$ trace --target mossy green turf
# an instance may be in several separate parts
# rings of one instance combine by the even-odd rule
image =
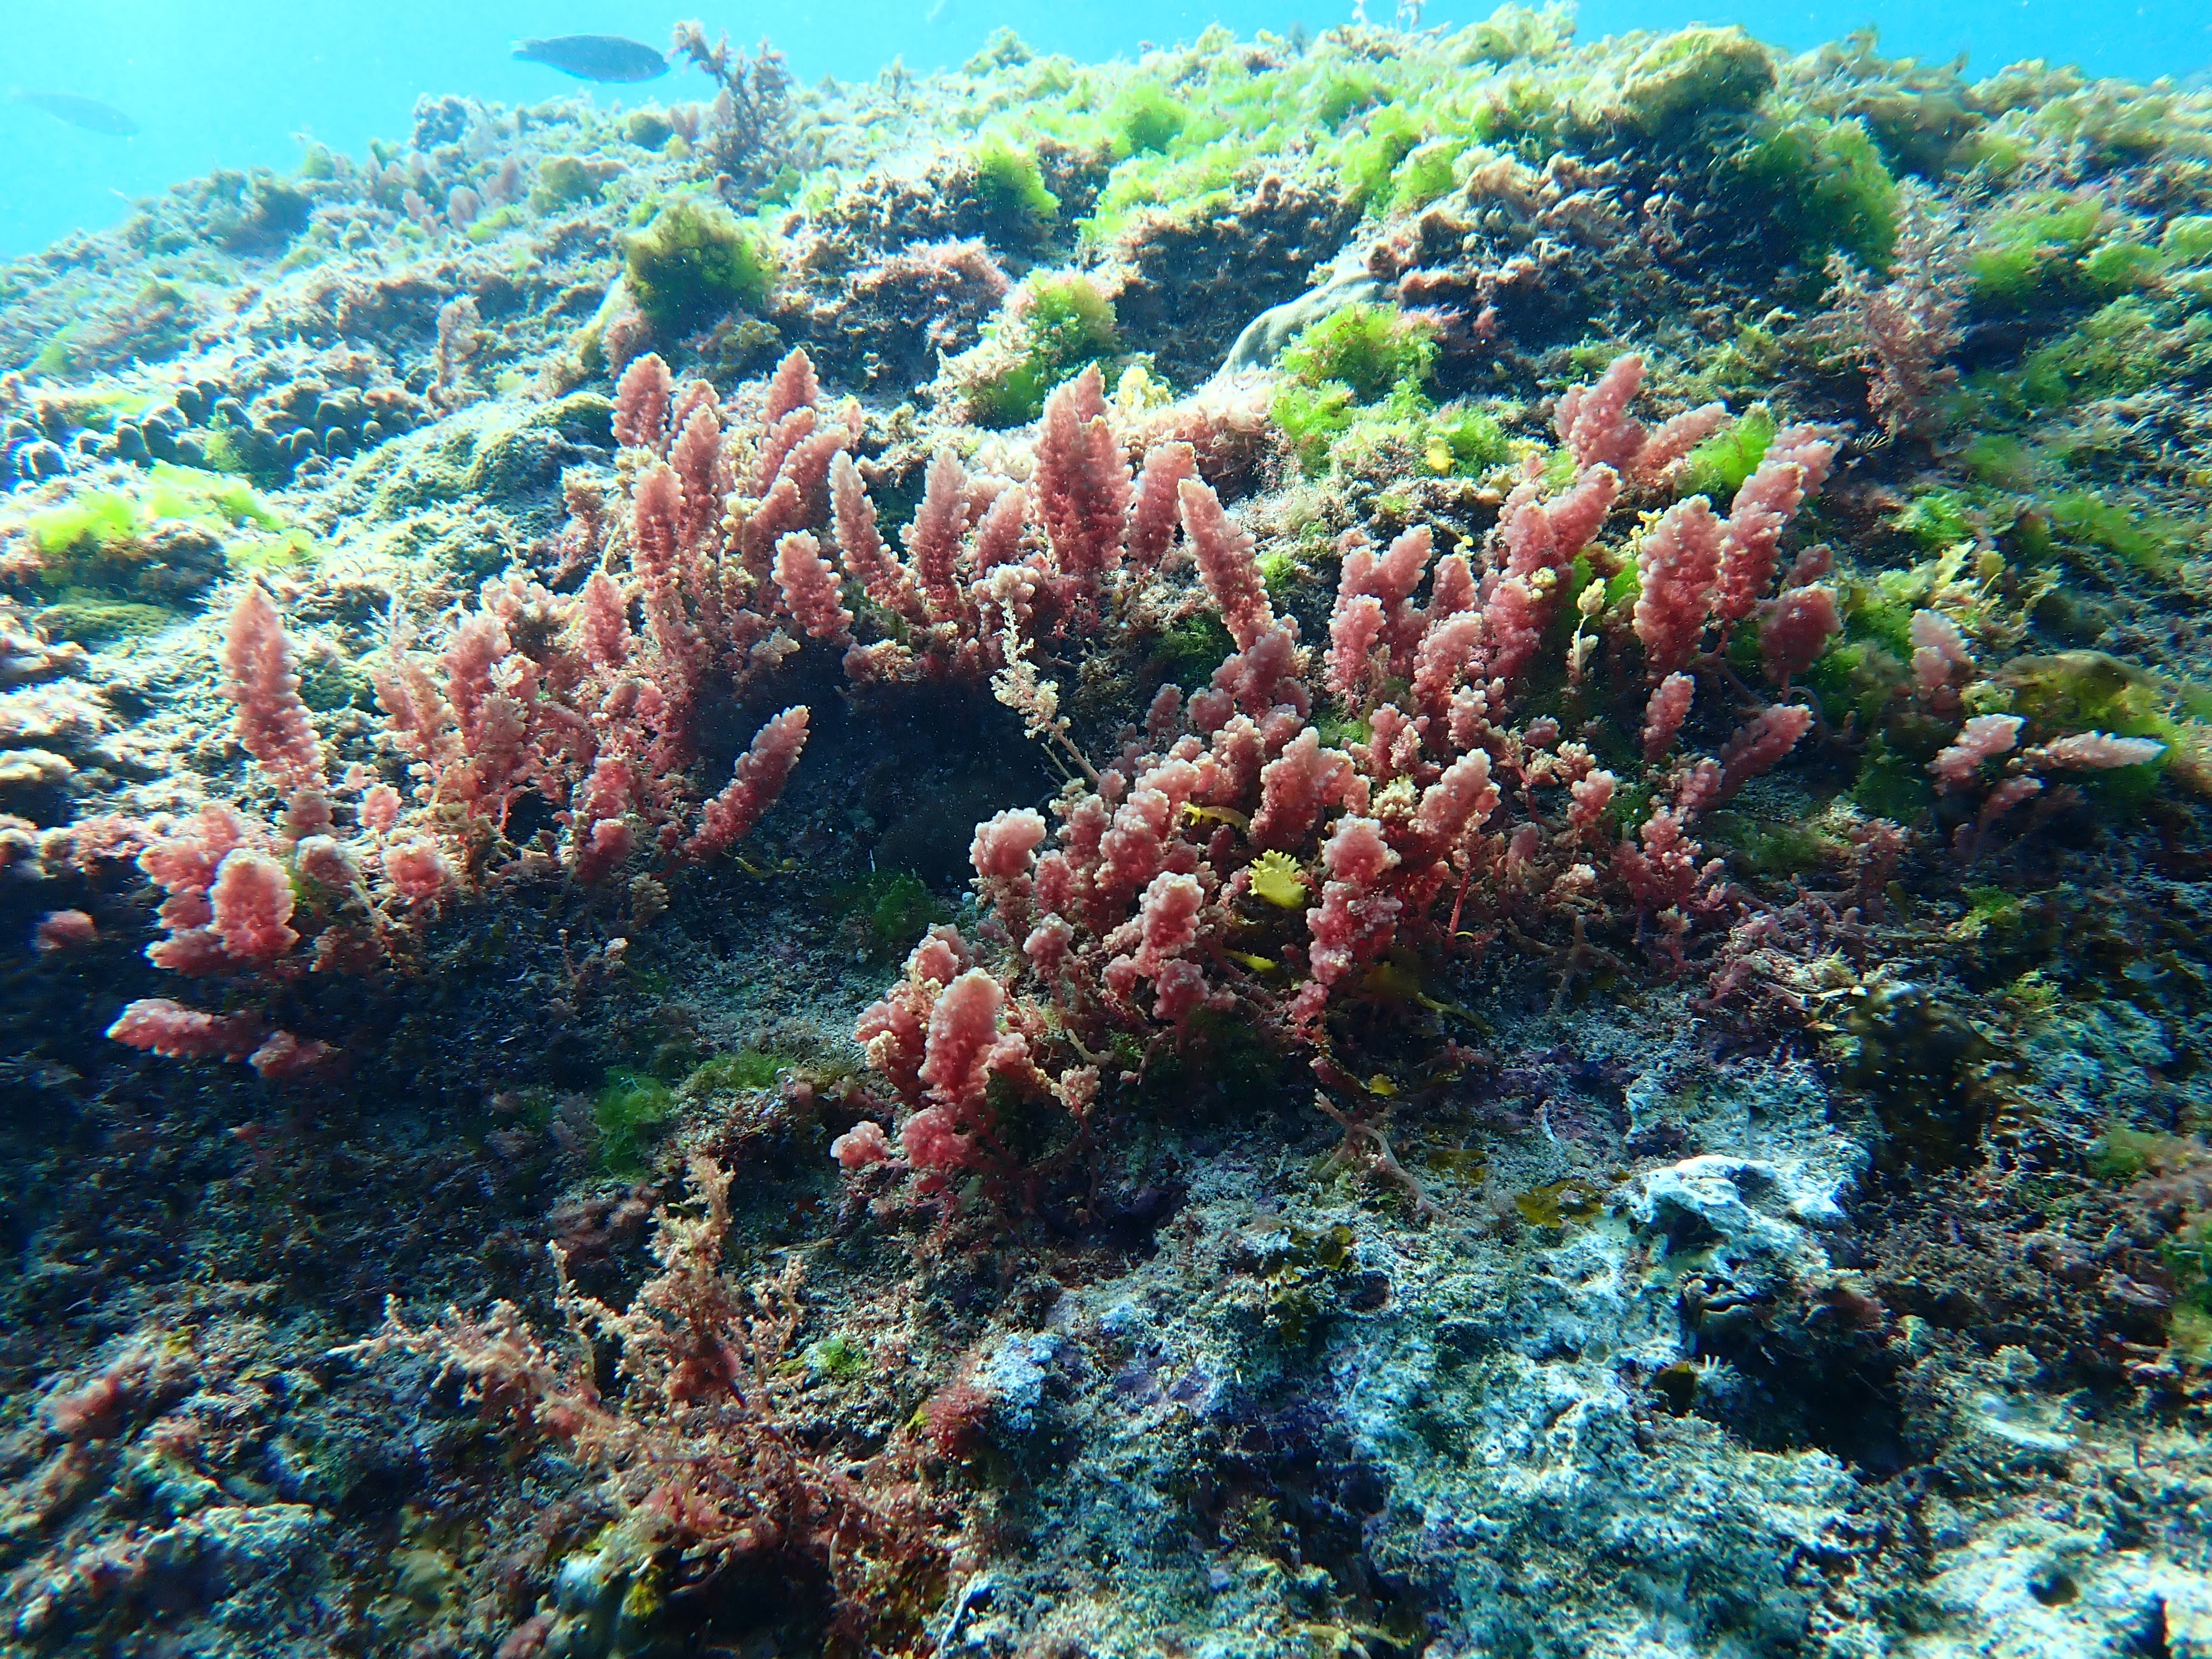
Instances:
[[[738,309],[758,309],[767,299],[775,281],[775,267],[765,238],[717,203],[681,195],[665,201],[644,229],[623,240],[625,279],[632,301],[656,330],[672,337],[708,326]]]
[[[90,490],[30,516],[26,527],[42,555],[115,549],[141,538],[151,526],[163,520],[182,520],[230,526],[249,526],[272,532],[283,530],[283,522],[249,486],[236,479],[206,471],[157,462],[143,484],[128,491]]]
[[[1702,495],[1723,507],[1757,469],[1771,444],[1778,427],[1768,406],[1762,403],[1754,404],[1742,415],[1690,453],[1676,477],[1676,490],[1680,496]]]
[[[602,1167],[611,1175],[635,1174],[643,1168],[647,1150],[659,1127],[675,1112],[674,1094],[667,1084],[642,1073],[617,1069],[606,1073],[605,1084],[593,1102],[593,1119],[599,1133],[599,1156]]]
[[[1034,276],[1013,313],[994,325],[995,339],[1012,351],[1012,360],[999,374],[963,388],[976,423],[988,428],[1009,428],[1036,420],[1050,392],[1095,364],[1111,379],[1121,347],[1115,306],[1091,278],[1077,271]]]
[[[1060,202],[1046,185],[1037,158],[1031,151],[993,137],[977,145],[973,157],[977,198],[994,217],[1012,225],[1048,225],[1058,217]]]
[[[1460,403],[1439,410],[1425,389],[1434,371],[1438,353],[1433,323],[1389,304],[1358,303],[1342,307],[1303,329],[1282,353],[1280,380],[1270,411],[1308,477],[1327,473],[1340,445],[1353,452],[1386,443],[1400,444],[1418,456],[1431,472],[1479,475],[1507,457],[1510,447],[1504,428],[1489,411]]]
[[[878,951],[903,951],[932,924],[948,919],[945,907],[918,877],[907,871],[880,870],[837,887],[831,898],[837,913],[862,921]]]
[[[1419,206],[1445,194],[1475,165],[1502,153],[1533,161],[1597,133],[1628,130],[1656,140],[1711,122],[1734,121],[1739,137],[1723,154],[1728,168],[1783,232],[1814,256],[1834,247],[1879,264],[1894,243],[1900,210],[1899,167],[1929,171],[1969,160],[1979,125],[1939,92],[1904,86],[1858,117],[1825,107],[1817,88],[1785,82],[1772,53],[1740,29],[1693,28],[1661,36],[1632,34],[1604,52],[1576,52],[1564,14],[1509,9],[1481,25],[1377,57],[1335,35],[1273,58],[1229,50],[1231,37],[1218,29],[1134,70],[1076,65],[1062,58],[1022,61],[1017,46],[969,67],[998,66],[990,93],[956,114],[980,134],[976,166],[994,210],[1049,217],[1042,179],[1032,175],[1034,146],[1047,141],[1104,159],[1109,172],[1081,230],[1091,244],[1110,243],[1147,212],[1201,221],[1247,167],[1296,151],[1357,210],[1374,214]]]

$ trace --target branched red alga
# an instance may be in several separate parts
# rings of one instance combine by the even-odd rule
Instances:
[[[806,1317],[799,1258],[779,1276],[742,1287],[722,1270],[731,1175],[702,1156],[689,1170],[696,1214],[665,1205],[655,1211],[652,1249],[659,1267],[620,1312],[570,1285],[561,1249],[551,1247],[568,1341],[547,1342],[508,1302],[477,1318],[452,1309],[428,1328],[409,1327],[393,1304],[377,1337],[340,1352],[367,1361],[399,1352],[421,1357],[463,1380],[465,1396],[519,1442],[552,1443],[598,1476],[619,1522],[601,1544],[659,1599],[707,1595],[738,1579],[821,1594],[830,1604],[836,1651],[870,1651],[914,1632],[903,1626],[941,1590],[957,1536],[951,1512],[923,1480],[924,1441],[910,1425],[866,1455],[802,1438],[797,1379],[785,1364]],[[596,1346],[614,1345],[616,1388],[602,1389]]]
[[[455,899],[499,883],[562,875],[591,885],[610,881],[641,858],[710,860],[750,833],[782,791],[808,737],[808,710],[793,707],[766,723],[720,791],[697,777],[696,729],[702,704],[736,696],[799,647],[775,623],[793,588],[816,623],[825,599],[791,579],[794,550],[830,517],[829,468],[854,437],[854,412],[823,410],[810,364],[795,352],[764,386],[756,416],[729,414],[704,381],[676,387],[658,357],[641,359],[623,379],[615,416],[633,483],[626,503],[579,493],[574,548],[598,563],[578,595],[560,595],[517,573],[485,583],[434,657],[395,643],[373,678],[409,776],[404,792],[358,766],[331,787],[280,614],[257,582],[243,589],[231,618],[224,659],[240,744],[289,800],[275,824],[215,802],[188,820],[159,825],[140,862],[166,893],[152,961],[186,977],[250,981],[327,971],[369,972],[411,950],[416,930]],[[248,1058],[270,1077],[306,1075],[333,1058],[327,1046],[280,1032],[264,1042],[252,1011],[216,1016],[159,997],[134,1002],[110,1030],[118,1041],[172,1057]],[[534,794],[550,807],[556,829],[518,844],[507,833],[516,804]],[[778,543],[786,544],[781,586],[770,575]]]
[[[901,982],[862,1017],[857,1034],[902,1113],[896,1141],[927,1192],[979,1174],[1013,1194],[1029,1179],[1002,1129],[1003,1108],[1022,1100],[1065,1114],[1064,1152],[1085,1144],[1103,1091],[1140,1084],[1152,1056],[1189,1042],[1201,1021],[1228,1018],[1286,1049],[1325,1057],[1346,1033],[1338,1018],[1395,959],[1427,964],[1478,954],[1499,939],[1583,970],[1595,928],[1642,942],[1656,963],[1682,969],[1693,931],[1718,933],[1746,906],[1692,834],[1699,814],[1787,755],[1814,723],[1802,704],[1757,708],[1717,758],[1668,762],[1700,675],[1739,696],[1741,685],[1708,646],[1765,597],[1781,535],[1826,469],[1833,447],[1808,431],[1789,434],[1722,520],[1694,496],[1645,532],[1641,598],[1606,605],[1602,578],[1631,561],[1597,540],[1621,490],[1618,465],[1644,483],[1660,477],[1714,422],[1705,411],[1649,435],[1625,413],[1639,379],[1629,361],[1563,401],[1559,428],[1579,465],[1565,486],[1548,492],[1534,471],[1513,492],[1486,548],[1437,557],[1431,532],[1416,526],[1381,551],[1354,543],[1344,556],[1327,652],[1317,660],[1269,605],[1253,543],[1200,482],[1179,482],[1181,520],[1189,553],[1237,649],[1194,697],[1165,687],[1092,786],[1071,785],[1054,804],[1056,827],[1033,811],[1004,812],[978,830],[972,854],[988,920],[975,943],[940,927],[915,950]],[[1624,779],[1551,717],[1516,718],[1563,610],[1579,577],[1578,625],[1559,665],[1579,694],[1596,623],[1628,668],[1614,696],[1642,721],[1643,774]],[[851,1170],[893,1159],[892,1136],[864,1122],[835,1149]],[[1126,496],[1097,490],[1095,544],[1120,534]],[[1336,697],[1346,737],[1332,744],[1313,718],[1317,690]],[[1659,802],[1632,829],[1615,804],[1627,781]]]

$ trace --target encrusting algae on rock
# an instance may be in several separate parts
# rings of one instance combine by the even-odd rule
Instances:
[[[2022,64],[1977,82],[1849,40],[1791,58],[1736,28],[1579,40],[1567,8],[1507,8],[1469,28],[1200,39],[1106,65],[1036,55],[1009,33],[957,72],[811,88],[686,24],[672,52],[714,94],[627,112],[424,99],[408,142],[178,186],[113,232],[0,270],[0,884],[9,1079],[7,1401],[0,1425],[0,1643],[10,1654],[1363,1653],[1370,1656],[2192,1654],[2210,1645],[2211,1096],[2203,1060],[2212,908],[2204,343],[2212,313],[2212,96]]]

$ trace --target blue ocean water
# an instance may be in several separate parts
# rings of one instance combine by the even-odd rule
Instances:
[[[647,0],[507,0],[458,7],[440,0],[75,0],[68,5],[10,0],[0,5],[0,83],[95,98],[128,113],[142,131],[127,138],[82,131],[21,102],[0,103],[0,144],[8,180],[0,198],[0,256],[22,252],[75,230],[112,223],[131,201],[214,167],[294,165],[302,136],[357,155],[371,137],[404,137],[415,98],[428,92],[529,103],[580,89],[555,71],[512,61],[508,47],[518,36],[608,32],[664,45],[675,16]],[[2202,0],[2157,0],[2087,9],[2071,0],[1865,0],[1832,5],[1712,6],[1692,0],[1590,0],[1579,12],[1584,38],[1637,27],[1739,22],[1774,43],[1801,48],[1871,23],[1888,52],[1942,59],[1965,52],[1978,70],[2035,56],[2136,79],[2188,76],[2212,64],[2212,9]],[[1100,58],[1191,36],[1217,20],[1243,34],[1300,23],[1317,31],[1350,18],[1350,0],[1227,0],[1194,6],[1147,0],[1108,4],[1042,0],[790,0],[775,7],[724,6],[700,21],[747,44],[769,35],[802,76],[868,77],[896,56],[917,71],[963,60],[997,27],[1010,26],[1037,49]],[[599,98],[683,97],[706,84],[684,70],[647,88],[599,89]],[[1466,23],[1488,13],[1486,3],[1444,8],[1430,0],[1423,23]],[[1370,17],[1387,21],[1396,0],[1368,0]]]

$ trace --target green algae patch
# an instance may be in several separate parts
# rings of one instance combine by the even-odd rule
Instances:
[[[2001,489],[2023,492],[2033,487],[2038,471],[2035,453],[2018,440],[2001,434],[1984,434],[1972,440],[1960,453],[1960,463],[1976,481]]]
[[[1271,415],[1307,476],[1319,477],[1339,465],[1364,466],[1380,455],[1407,454],[1433,475],[1479,476],[1509,456],[1510,447],[1504,428],[1487,410],[1457,403],[1439,410],[1425,389],[1438,359],[1434,327],[1425,318],[1409,316],[1393,305],[1361,302],[1343,307],[1309,325],[1284,349],[1279,362],[1284,374],[1271,403]]]
[[[2185,228],[2178,237],[2170,229],[2156,246],[2140,241],[2101,200],[2050,191],[2027,193],[2013,206],[1994,212],[1977,226],[1974,249],[1966,264],[1975,303],[1984,311],[2014,313],[2082,301],[2105,302],[2155,286],[2170,270],[2188,265],[2204,256],[2196,235]]]
[[[642,149],[657,151],[665,148],[674,135],[675,130],[665,112],[653,108],[642,108],[631,112],[624,124],[624,136],[629,143]]]
[[[1729,426],[1692,451],[1678,475],[1676,488],[1679,495],[1703,495],[1716,503],[1727,503],[1757,469],[1771,444],[1778,427],[1769,407],[1762,403],[1754,404]]]
[[[1510,440],[1498,419],[1488,411],[1462,404],[1453,404],[1439,411],[1430,423],[1431,441],[1425,454],[1431,470],[1440,472],[1453,471],[1467,476],[1479,476],[1510,457]],[[1449,468],[1439,464],[1436,446],[1440,445],[1451,459]]]
[[[2036,347],[2014,372],[1984,371],[1970,377],[1962,402],[1971,421],[2021,421],[2108,398],[2130,396],[2188,381],[2212,367],[2212,317],[2140,294],[2129,294],[2104,305],[2068,332]]]
[[[1807,825],[1753,817],[1740,812],[1716,812],[1705,820],[1710,830],[1709,838],[1727,848],[1743,868],[1764,877],[1788,877],[1820,867],[1841,849],[1838,842]]]
[[[837,914],[855,920],[865,927],[878,952],[902,951],[931,925],[949,919],[943,905],[918,877],[905,870],[878,870],[835,890],[831,900]]]
[[[1539,9],[1514,3],[1500,6],[1483,21],[1468,26],[1447,43],[1448,49],[1459,62],[1504,65],[1523,60],[1544,61],[1560,57],[1571,49],[1576,17],[1573,5],[1554,2]]]
[[[1170,94],[1165,86],[1155,77],[1142,77],[1126,85],[1106,117],[1118,140],[1117,148],[1122,155],[1165,154],[1190,123],[1188,107]]]
[[[2035,512],[2024,514],[2015,527],[2014,539],[2030,557],[2049,550],[2050,541],[2109,553],[2151,575],[2171,576],[2178,570],[2177,556],[2186,550],[2195,531],[2183,521],[2136,514],[2088,491],[2069,491],[2051,498]]]
[[[2027,718],[2027,741],[2041,742],[2076,732],[2095,731],[2121,737],[2151,738],[2165,745],[2156,757],[2142,764],[2069,775],[2069,781],[2111,807],[2136,810],[2156,787],[2177,755],[2193,751],[2192,731],[2175,715],[2176,703],[2186,702],[2173,688],[2143,670],[2096,651],[2077,650],[2039,657],[2020,657],[2005,665],[1995,678],[2011,695],[2011,710]]]
[[[957,383],[977,424],[1000,429],[1036,421],[1052,390],[1095,365],[1107,374],[1117,362],[1121,343],[1114,302],[1091,277],[1076,271],[1033,276],[1011,301],[984,344],[962,360],[964,373]]]
[[[1514,1206],[1524,1221],[1534,1227],[1559,1230],[1595,1219],[1602,1211],[1608,1188],[1583,1177],[1571,1177],[1543,1185],[1515,1196]]]
[[[1009,225],[1033,228],[1054,222],[1059,216],[1060,200],[1046,185],[1036,154],[994,137],[978,145],[972,157],[976,200],[994,217]]]
[[[1161,635],[1155,656],[1166,678],[1189,690],[1205,686],[1215,668],[1235,647],[1226,629],[1211,608],[1195,613],[1170,626]]]
[[[808,1372],[838,1381],[852,1380],[866,1375],[872,1367],[865,1345],[842,1332],[836,1332],[810,1345],[800,1356]]]
[[[708,1093],[757,1091],[776,1086],[780,1072],[791,1062],[782,1056],[750,1048],[714,1057],[696,1067],[680,1084],[680,1091],[690,1097]]]
[[[1771,123],[1740,155],[1737,164],[1742,176],[1765,197],[1770,212],[1781,228],[1808,256],[1841,250],[1876,268],[1886,266],[1895,245],[1902,207],[1899,188],[1865,127],[1858,122],[1802,115]]]
[[[657,331],[673,336],[706,327],[737,309],[757,309],[766,300],[775,281],[776,266],[763,235],[717,204],[680,197],[665,204],[643,231],[623,240],[625,281],[632,299]]]
[[[34,514],[26,523],[27,532],[40,553],[48,557],[71,552],[114,549],[136,538],[144,521],[131,498],[107,491],[89,491],[62,505]]]
[[[1345,197],[1356,210],[1387,207],[1395,200],[1395,173],[1430,134],[1429,125],[1421,114],[1401,103],[1392,103],[1379,108],[1367,122],[1365,132],[1345,146],[1337,166]],[[1449,184],[1449,156],[1444,160],[1445,184]]]
[[[644,1073],[626,1070],[611,1070],[605,1085],[593,1102],[593,1120],[599,1132],[599,1160],[608,1174],[629,1175],[642,1170],[647,1147],[674,1110],[674,1095],[667,1084]]]
[[[1291,381],[1277,390],[1269,413],[1308,477],[1317,477],[1328,471],[1331,450],[1335,440],[1350,428],[1354,419],[1354,398],[1350,387],[1339,383],[1310,387]]]
[[[1423,384],[1432,373],[1437,353],[1433,328],[1389,305],[1355,302],[1309,325],[1284,351],[1280,363],[1285,374],[1311,386],[1337,381],[1347,386],[1358,404],[1373,403],[1405,380]]]
[[[617,163],[589,161],[573,155],[563,155],[546,157],[539,164],[537,181],[530,194],[530,205],[539,213],[550,213],[597,198],[604,185],[623,171]]]
[[[1610,121],[1655,137],[1678,125],[1705,114],[1751,109],[1774,86],[1777,75],[1771,53],[1741,28],[1692,27],[1651,40],[1617,70],[1599,75],[1575,100],[1575,111],[1589,125]]]
[[[2074,265],[2095,241],[2106,211],[2099,203],[2047,196],[1993,216],[1978,228],[1975,252],[1968,258],[1967,269],[1977,302],[1987,309],[2022,310],[2045,299],[2046,289],[2063,289]]]
[[[245,481],[225,475],[158,462],[143,482],[123,489],[89,489],[24,519],[23,532],[39,555],[42,580],[57,586],[102,584],[128,580],[149,556],[150,545],[165,526],[191,525],[228,538],[245,532],[241,543],[261,537],[296,535]]]
[[[1936,489],[1917,494],[1889,519],[1892,527],[1910,539],[1922,552],[1934,556],[1975,538],[1975,526],[1967,499],[1954,489]]]
[[[2091,1173],[2100,1179],[2122,1183],[2132,1182],[2170,1161],[2177,1161],[2193,1148],[2201,1154],[2202,1146],[2179,1137],[2137,1130],[2124,1126],[2117,1126],[2105,1133],[2093,1146],[2087,1162]]]
[[[321,551],[310,533],[305,530],[295,527],[280,534],[249,535],[228,543],[225,548],[226,567],[234,574],[270,574],[301,568],[313,562]]]
[[[2148,737],[2171,742],[2175,732],[2168,711],[2173,699],[2169,690],[2147,672],[2100,652],[2084,650],[2014,659],[1999,670],[1996,678],[2013,693],[2013,709],[2031,721],[2030,738],[2039,740],[2070,732],[2095,730],[2123,737]]]

